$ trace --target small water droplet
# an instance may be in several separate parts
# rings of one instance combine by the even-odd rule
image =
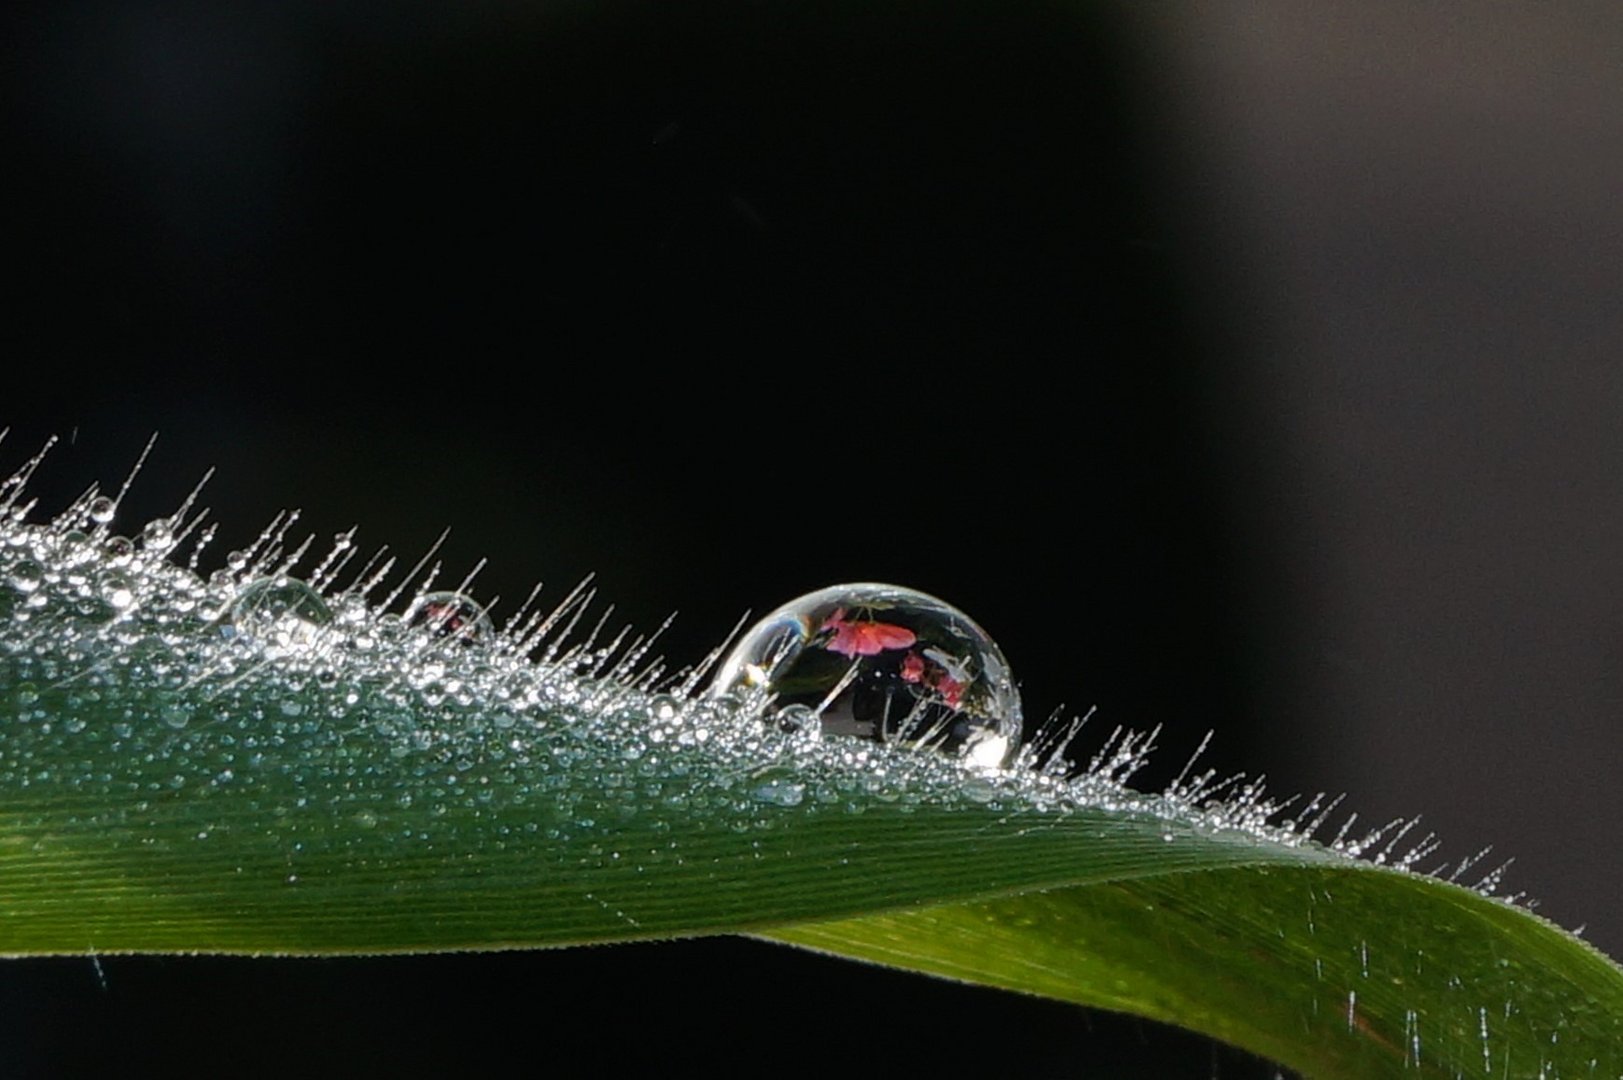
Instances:
[[[935,597],[900,587],[876,583],[832,586],[787,603],[750,628],[721,666],[712,694],[773,695],[781,709],[800,705],[818,715],[823,733],[941,750],[990,768],[1007,765],[1018,748],[1022,728],[1020,702],[1005,659],[987,634],[962,612]]]
[[[162,553],[167,552],[174,544],[173,524],[169,519],[160,518],[149,521],[142,531],[141,540],[145,549]]]
[[[801,704],[791,704],[780,709],[771,718],[778,728],[785,733],[802,735],[812,738],[820,736],[822,732],[822,720],[812,706]]]
[[[108,496],[98,496],[90,501],[88,509],[90,519],[99,524],[106,524],[112,521],[116,510],[116,503]]]
[[[801,804],[805,797],[805,784],[801,782],[793,769],[781,766],[774,766],[755,772],[750,779],[750,794],[756,800],[767,804],[785,807],[793,807]]]
[[[110,571],[100,575],[99,582],[102,598],[117,611],[123,612],[134,606],[136,597],[133,584],[128,576],[118,571]]]
[[[25,558],[18,561],[13,565],[9,579],[11,586],[20,593],[29,594],[38,589],[42,583],[44,571],[40,564],[32,559]]]
[[[186,727],[190,720],[191,712],[186,706],[179,702],[167,702],[158,708],[159,719],[167,726],[177,730]]]
[[[435,636],[471,644],[488,642],[495,634],[494,626],[482,606],[463,594],[452,591],[427,592],[417,598],[406,613],[405,621],[408,626],[429,628]]]
[[[250,638],[278,647],[306,644],[312,640],[318,628],[331,622],[333,618],[330,608],[318,593],[306,583],[295,578],[280,577],[260,579],[244,587],[231,604],[228,616],[231,629]]]

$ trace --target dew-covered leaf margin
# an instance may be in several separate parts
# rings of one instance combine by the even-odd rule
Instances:
[[[123,542],[94,491],[47,525],[27,523],[18,483],[8,486],[0,529],[0,953],[201,952],[316,954],[525,947],[744,931],[854,957],[1131,1012],[1210,1033],[1316,1076],[1617,1076],[1623,1073],[1623,971],[1584,943],[1520,908],[1444,881],[1359,861],[1268,822],[1276,808],[1255,788],[1219,789],[1197,776],[1160,795],[1136,795],[1119,781],[1142,758],[1144,740],[1113,739],[1084,773],[976,770],[938,754],[776,731],[757,718],[764,703],[697,698],[692,677],[664,695],[637,642],[559,644],[580,603],[511,622],[501,639],[472,648],[405,625],[368,596],[388,567],[344,572],[355,549],[346,539],[305,573],[325,594],[321,617],[232,619],[232,600],[254,582],[291,576],[308,552],[284,547],[288,518],[206,580],[178,563],[201,533],[184,511]],[[1406,866],[1432,850],[1427,839],[1398,855],[1394,833],[1342,844]]]

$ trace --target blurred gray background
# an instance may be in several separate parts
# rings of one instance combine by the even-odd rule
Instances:
[[[1617,96],[1623,61],[1623,19],[1613,5],[1507,6],[1489,12],[1376,3],[1308,8],[1246,3],[1144,18],[1140,25],[1157,56],[1174,170],[1209,241],[1208,284],[1228,308],[1233,384],[1218,406],[1250,419],[1239,438],[1254,470],[1230,476],[1231,505],[1259,547],[1259,587],[1285,614],[1259,671],[1274,726],[1301,763],[1291,782],[1349,791],[1351,804],[1374,820],[1421,812],[1457,857],[1491,842],[1496,862],[1515,856],[1508,887],[1542,900],[1540,910],[1615,955],[1623,952],[1623,923],[1616,906],[1623,869],[1609,826],[1623,811],[1623,381],[1623,113]]]

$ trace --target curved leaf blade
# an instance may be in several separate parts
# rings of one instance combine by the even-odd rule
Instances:
[[[1518,908],[1440,881],[1365,866],[1239,867],[1096,884],[977,903],[780,929],[765,936],[816,950],[1132,1013],[1199,1030],[1317,1077],[1430,1076],[1617,1076],[1623,1069],[1623,984],[1616,965],[1582,941]]]
[[[844,739],[781,734],[759,721],[761,704],[651,698],[631,674],[597,677],[605,653],[532,665],[512,637],[473,650],[387,621],[350,594],[347,621],[232,620],[230,602],[251,582],[241,575],[207,585],[168,561],[170,529],[151,553],[109,550],[72,526],[0,528],[0,953],[12,954],[147,951],[315,954],[523,947],[751,930],[784,942],[1134,1013],[1199,1029],[1322,1076],[1619,1076],[1623,969],[1532,914],[1445,883],[1372,866],[1263,823],[1272,808],[1255,791],[1214,806],[1199,782],[1156,797],[1131,793],[1117,779],[1142,751],[1129,744],[1075,781],[1023,769],[987,773],[935,754]],[[287,569],[271,540],[259,562]]]
[[[1185,869],[1265,862],[1300,864],[1338,859],[1329,852],[1157,815],[1153,805],[1038,807],[1024,778],[977,778],[974,791],[955,762],[909,751],[763,735],[757,722],[693,716],[672,725],[670,737],[650,745],[648,717],[612,711],[599,717],[562,709],[516,715],[443,705],[409,711],[376,701],[346,707],[352,687],[290,689],[283,671],[268,666],[226,689],[204,683],[176,692],[155,691],[125,676],[140,663],[49,688],[0,663],[13,711],[0,717],[0,953],[191,951],[297,953],[397,951],[551,945],[718,932]],[[792,806],[775,786],[787,778],[802,790]],[[156,718],[185,714],[178,730]]]

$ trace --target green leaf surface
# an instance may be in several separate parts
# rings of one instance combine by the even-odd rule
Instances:
[[[768,935],[777,940],[890,965],[1122,1011],[1191,1027],[1316,1076],[1615,1076],[1623,1065],[1617,965],[1557,928],[1496,900],[1418,876],[1366,866],[1257,866],[1149,876],[988,901],[789,928]]]
[[[287,568],[271,541],[252,566],[205,583],[167,561],[172,538],[163,532],[132,554],[70,519],[52,529],[8,524],[0,561],[0,953],[17,954],[141,951],[311,954],[520,947],[737,932],[907,968],[1131,1012],[1213,1034],[1315,1076],[1617,1076],[1623,1071],[1623,969],[1527,911],[1447,883],[1362,862],[1264,822],[1274,809],[1254,790],[1219,804],[1199,781],[1153,797],[1121,786],[1143,747],[1119,742],[1080,778],[973,769],[943,755],[843,738],[780,733],[759,719],[760,704],[649,695],[649,679],[594,646],[534,665],[516,636],[466,648],[383,619],[355,593],[328,594],[335,616],[273,618],[231,602],[256,575]]]

